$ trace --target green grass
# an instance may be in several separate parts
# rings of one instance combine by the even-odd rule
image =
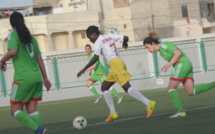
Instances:
[[[59,101],[48,102],[39,104],[39,110],[41,114],[43,121],[43,126],[47,127],[48,131],[48,134],[121,134],[145,134],[143,133],[157,134],[214,134],[215,130],[215,90],[213,89],[205,93],[195,96],[191,97],[187,95],[183,88],[177,91],[179,91],[184,108],[187,112],[187,117],[183,118],[173,119],[169,119],[168,116],[172,115],[175,111],[167,91],[159,89],[161,90],[144,91],[143,94],[149,98],[157,102],[157,106],[155,109],[153,116],[149,118],[145,118],[146,113],[145,106],[140,102],[138,102],[126,94],[123,94],[124,98],[123,102],[119,105],[115,105],[117,111],[119,115],[119,119],[109,123],[105,123],[104,121],[108,115],[109,111],[104,100],[101,100],[98,104],[94,104],[95,97],[89,97]],[[32,132],[26,128],[13,118],[11,116],[9,111],[9,107],[0,107],[0,134],[28,134]],[[81,115],[87,118],[88,124],[87,128],[83,130],[77,130],[72,127],[72,122],[75,117]]]

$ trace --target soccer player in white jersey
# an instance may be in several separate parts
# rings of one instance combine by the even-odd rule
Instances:
[[[89,26],[86,32],[87,36],[94,45],[95,49],[94,52],[94,56],[90,61],[77,75],[77,77],[79,77],[84,73],[86,69],[93,65],[95,62],[99,60],[99,56],[102,55],[104,56],[108,63],[109,67],[111,71],[110,72],[105,79],[105,80],[102,84],[101,90],[102,90],[104,97],[105,100],[110,110],[110,114],[106,120],[104,121],[108,122],[112,121],[118,118],[118,115],[115,109],[112,96],[109,90],[109,89],[113,84],[117,82],[124,90],[126,92],[131,96],[137,100],[140,101],[146,105],[147,113],[147,118],[151,116],[153,112],[156,103],[155,101],[151,101],[144,96],[137,90],[132,87],[129,82],[129,81],[131,77],[127,70],[125,63],[119,58],[119,55],[116,48],[115,42],[120,40],[123,41],[123,48],[127,49],[128,45],[127,43],[129,39],[127,36],[119,35],[102,35],[99,30],[100,29],[96,26]]]

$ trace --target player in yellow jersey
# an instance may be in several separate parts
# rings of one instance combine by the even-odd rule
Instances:
[[[119,35],[104,35],[100,34],[99,28],[96,26],[89,26],[86,32],[87,36],[94,45],[95,50],[94,52],[94,56],[91,60],[77,75],[77,77],[79,77],[84,73],[86,69],[93,65],[95,62],[99,60],[99,56],[103,55],[105,58],[108,64],[111,71],[110,72],[107,76],[102,84],[101,90],[102,90],[104,97],[105,100],[110,110],[110,114],[106,120],[104,120],[108,122],[118,118],[118,115],[115,109],[112,96],[109,90],[109,89],[113,84],[117,82],[128,94],[137,100],[140,101],[146,105],[147,113],[147,117],[150,117],[153,111],[156,104],[156,102],[155,101],[151,101],[144,96],[137,90],[132,87],[129,82],[129,81],[131,77],[127,70],[125,63],[119,57],[116,47],[115,42],[120,40],[123,41],[123,48],[127,49],[128,45],[127,43],[129,39],[128,38],[127,36]]]
[[[102,98],[102,97],[97,91],[93,85],[94,83],[98,81],[102,84],[104,80],[106,75],[104,66],[102,64],[100,60],[99,59],[96,63],[87,69],[86,68],[85,72],[90,71],[89,73],[90,77],[87,82],[87,86],[92,93],[97,97],[96,101],[93,103],[98,103]],[[88,43],[85,47],[85,50],[87,54],[88,59],[91,60],[93,57],[94,55],[94,51],[93,53],[91,47]],[[118,100],[116,104],[120,104],[123,98],[112,86],[109,90],[110,90],[112,94],[118,98]],[[93,69],[94,73],[92,75],[92,71]]]

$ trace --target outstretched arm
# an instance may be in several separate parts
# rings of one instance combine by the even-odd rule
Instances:
[[[98,62],[99,56],[98,55],[94,55],[94,56],[86,66],[77,74],[78,79],[84,72],[85,72],[85,70],[92,66],[97,60]]]

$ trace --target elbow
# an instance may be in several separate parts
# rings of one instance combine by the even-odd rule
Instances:
[[[17,50],[13,51],[10,51],[10,55],[13,57],[17,54]]]

